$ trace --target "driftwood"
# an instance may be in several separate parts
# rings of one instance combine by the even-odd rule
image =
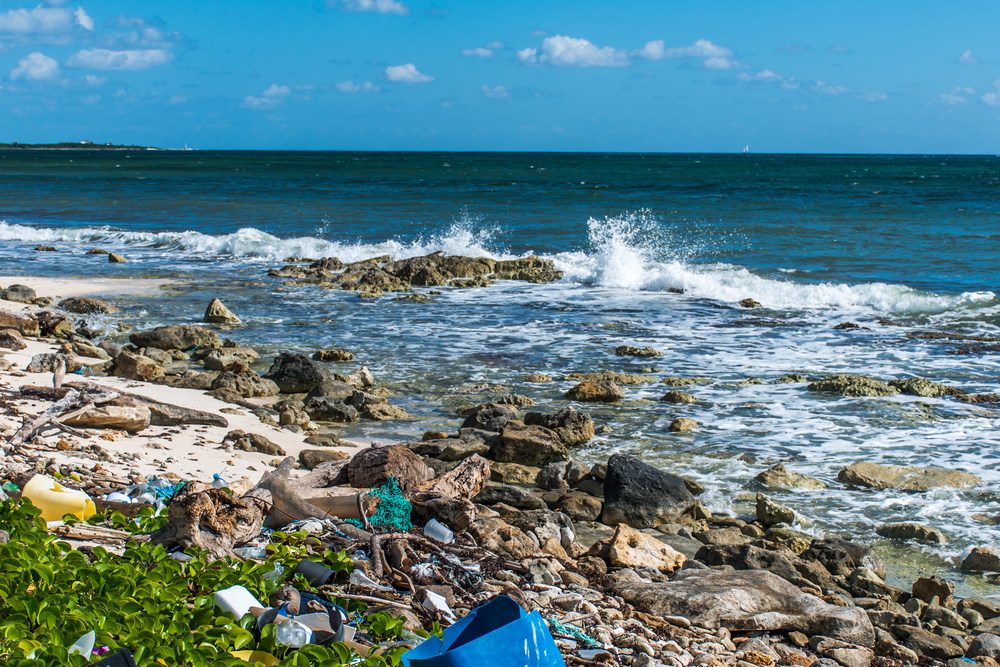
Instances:
[[[117,392],[98,390],[93,386],[78,391],[73,389],[41,415],[33,419],[25,418],[23,426],[7,441],[13,445],[18,445],[34,437],[41,429],[50,424],[62,430],[78,436],[84,436],[84,434],[63,423],[63,419],[70,419],[84,413],[95,406],[107,403],[118,396]]]
[[[201,425],[228,427],[228,420],[221,415],[165,403],[131,393],[116,391],[118,398],[114,399],[113,404],[124,407],[147,407],[150,411],[150,424],[156,426]],[[71,391],[77,391],[99,389],[98,385],[89,382],[73,381],[64,383],[62,387],[46,387],[27,385],[21,387],[20,393],[25,396],[49,400],[61,400]]]
[[[220,489],[213,489],[199,483],[189,483],[176,492],[169,506],[167,525],[147,536],[150,542],[168,547],[199,547],[208,553],[212,559],[234,556],[233,548],[247,543],[258,536],[262,528],[264,515],[261,506],[251,498],[238,498]]]

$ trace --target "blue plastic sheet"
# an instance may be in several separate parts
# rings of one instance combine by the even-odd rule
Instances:
[[[405,667],[564,667],[565,663],[545,622],[538,612],[527,613],[509,597],[499,596],[492,601],[474,610],[443,632],[443,640],[433,636],[401,656]]]

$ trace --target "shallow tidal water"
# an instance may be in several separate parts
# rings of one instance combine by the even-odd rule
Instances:
[[[804,383],[774,384],[789,372],[816,378],[832,373],[865,374],[883,380],[920,376],[972,393],[1000,392],[1000,342],[920,338],[917,334],[935,332],[1000,338],[1000,207],[998,158],[958,156],[805,156],[128,152],[118,153],[0,151],[0,272],[7,275],[170,277],[176,282],[163,292],[122,298],[122,321],[135,329],[200,320],[210,299],[217,296],[244,320],[222,334],[261,352],[261,372],[280,350],[349,349],[358,361],[330,365],[347,372],[364,363],[414,421],[350,425],[342,434],[361,438],[410,438],[429,430],[456,430],[455,408],[507,393],[529,395],[541,411],[563,407],[567,373],[612,370],[646,374],[656,382],[627,388],[623,404],[585,406],[603,432],[573,455],[591,463],[623,450],[663,469],[696,478],[709,488],[703,500],[715,513],[753,514],[753,476],[779,462],[828,483],[827,489],[768,492],[809,520],[803,530],[871,542],[889,563],[890,583],[906,586],[921,574],[942,573],[958,582],[960,595],[1000,593],[990,577],[961,575],[956,568],[972,545],[1000,546],[1000,529],[982,520],[1000,514],[1000,407],[918,397],[850,398],[810,392]],[[541,286],[507,281],[476,289],[441,288],[428,302],[360,301],[355,293],[293,285],[265,274],[287,257],[336,256],[347,262],[388,254],[396,259],[436,252],[508,259],[533,253],[549,258],[566,274],[560,282]],[[984,483],[969,491],[939,490],[921,494],[846,488],[836,480],[839,469],[860,460],[896,465],[939,466],[975,473]],[[895,545],[874,535],[879,523],[912,520],[942,529],[951,539],[946,546]],[[702,377],[709,382],[682,388],[700,399],[690,406],[661,403],[667,376]],[[638,360],[612,354],[620,344],[660,349],[662,357]],[[129,263],[114,265],[84,253],[95,245],[128,256]],[[666,426],[680,415],[701,422],[697,431],[673,435]],[[521,378],[536,371],[558,378],[553,384],[529,384]],[[761,308],[738,307],[744,297],[759,301]],[[57,246],[56,254],[32,250],[42,244]],[[834,329],[847,320],[863,328]]]

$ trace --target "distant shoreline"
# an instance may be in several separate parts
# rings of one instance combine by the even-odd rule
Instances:
[[[160,150],[159,148],[133,145],[115,145],[88,143],[66,142],[47,144],[24,144],[23,143],[0,143],[0,150]]]

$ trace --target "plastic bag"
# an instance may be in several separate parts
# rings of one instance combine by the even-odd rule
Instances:
[[[538,612],[527,613],[509,597],[501,596],[474,610],[444,631],[442,640],[432,636],[417,647],[402,655],[402,662],[407,667],[505,667],[565,667],[565,663],[545,622]]]

